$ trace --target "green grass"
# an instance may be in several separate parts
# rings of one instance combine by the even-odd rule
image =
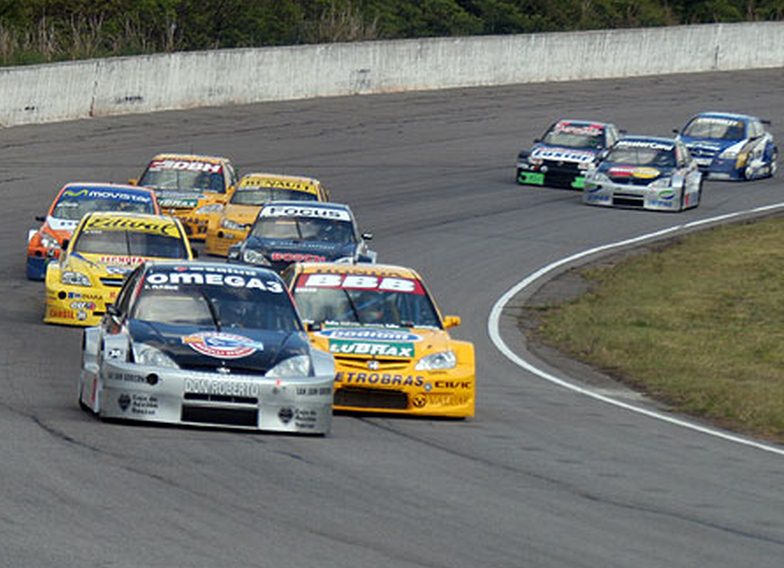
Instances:
[[[583,269],[582,274],[590,283],[590,291],[576,300],[541,309],[542,322],[536,333],[542,340],[577,358],[602,369],[651,396],[670,405],[673,410],[710,420],[721,426],[780,442],[784,441],[784,219],[772,218],[755,223],[727,226],[686,236],[665,247],[608,265]]]

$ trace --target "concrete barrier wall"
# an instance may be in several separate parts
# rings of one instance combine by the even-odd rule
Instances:
[[[180,53],[0,69],[0,125],[12,125],[151,111],[317,97],[553,81],[592,79],[774,67],[784,67],[784,22],[767,22],[579,32],[388,41]]]

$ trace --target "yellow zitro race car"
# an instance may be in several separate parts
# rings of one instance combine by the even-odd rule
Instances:
[[[411,269],[386,265],[359,265],[335,263],[303,263],[292,265],[284,274],[314,346],[329,352],[334,356],[336,368],[334,406],[336,410],[452,417],[469,417],[474,415],[476,386],[474,348],[472,343],[452,339],[446,330],[460,324],[459,316],[441,316],[419,275]]]
[[[126,275],[137,265],[149,259],[192,259],[193,255],[185,232],[180,222],[174,218],[148,214],[138,214],[111,212],[93,212],[85,215],[75,230],[72,238],[57,261],[48,263],[45,281],[46,299],[44,322],[49,323],[89,326],[98,324],[106,311],[106,305],[113,303]]]
[[[225,207],[209,214],[205,246],[205,253],[218,256],[227,256],[229,247],[244,240],[263,205],[272,201],[291,200],[302,201],[328,201],[328,191],[314,178],[268,173],[252,173],[243,176]]]

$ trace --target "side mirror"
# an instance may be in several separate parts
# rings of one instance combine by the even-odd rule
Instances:
[[[69,239],[64,239],[61,245],[61,248],[64,252],[68,248],[70,241]]]
[[[361,235],[364,240],[372,240],[373,238],[373,234],[371,233],[362,233],[362,235]]]
[[[310,332],[319,331],[322,327],[321,323],[306,320],[306,321],[303,322],[305,327],[305,331]]]
[[[120,314],[119,310],[116,306],[115,304],[107,304],[106,307],[106,312],[109,316],[114,317],[118,317]]]
[[[128,185],[137,186],[139,181],[138,178],[132,178],[128,179]]]
[[[193,248],[191,249],[192,255],[192,257],[195,259],[199,257],[199,252],[197,249]]]
[[[452,315],[448,315],[444,317],[443,322],[444,328],[449,328],[456,327],[460,325],[462,320],[460,316]]]
[[[534,144],[542,142],[542,139],[540,138],[535,138],[533,141]]]
[[[767,119],[760,119],[761,124],[770,125],[772,124],[771,120]]]
[[[41,222],[45,222],[46,220],[46,216],[35,216],[35,220]]]

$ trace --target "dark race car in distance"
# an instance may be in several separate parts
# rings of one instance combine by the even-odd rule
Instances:
[[[765,121],[749,115],[718,112],[702,112],[691,118],[680,131],[674,130],[686,145],[701,169],[709,179],[728,180],[748,180],[774,176],[777,168],[777,149],[772,134],[765,129]]]
[[[263,205],[246,239],[229,249],[228,261],[270,268],[279,272],[294,262],[376,262],[376,253],[368,249],[366,242],[372,238],[371,234],[361,232],[348,205],[322,202],[276,201]]]
[[[584,186],[584,178],[586,171],[600,159],[606,150],[620,138],[621,133],[614,124],[592,121],[563,119],[551,125],[541,138],[534,141],[534,146],[529,150],[521,151],[518,156],[516,171],[516,181],[520,184],[558,187],[580,189]]]

